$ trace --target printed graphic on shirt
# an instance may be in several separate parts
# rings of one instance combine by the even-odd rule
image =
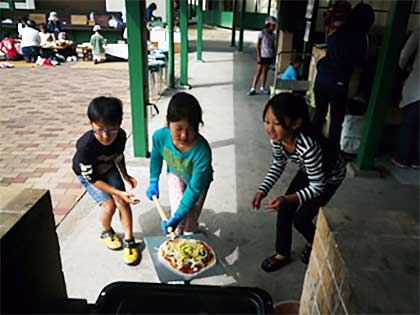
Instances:
[[[81,163],[80,162],[81,175],[85,177],[90,181],[92,180],[93,168],[93,166],[91,165],[85,165]]]
[[[121,160],[122,155],[120,154],[109,155],[111,156],[102,155],[97,157],[97,164],[95,168],[95,172],[99,175],[103,175],[105,174],[114,167],[114,163],[117,163],[118,160]],[[81,175],[85,177],[90,181],[92,180],[92,176],[94,171],[93,165],[80,163]]]
[[[194,161],[187,157],[188,158],[182,158],[169,149],[170,148],[165,147],[163,151],[164,159],[168,165],[177,176],[184,180],[186,179],[184,178],[191,178],[193,172],[194,166]]]

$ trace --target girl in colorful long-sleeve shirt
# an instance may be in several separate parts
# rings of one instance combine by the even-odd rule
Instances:
[[[156,131],[153,136],[153,146],[150,167],[150,185],[146,193],[148,198],[152,200],[153,196],[159,197],[159,178],[164,160],[167,165],[170,202],[172,217],[167,221],[162,222],[163,231],[167,235],[169,226],[175,231],[177,235],[194,233],[198,226],[198,218],[201,212],[210,184],[213,180],[212,157],[210,146],[206,140],[199,132],[199,126],[202,122],[202,110],[196,98],[188,93],[177,93],[170,101],[167,113],[167,126]]]

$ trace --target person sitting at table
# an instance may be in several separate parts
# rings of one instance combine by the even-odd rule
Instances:
[[[41,47],[48,47],[53,46],[52,40],[53,42],[53,38],[52,34],[47,31],[47,26],[45,23],[41,23],[40,25],[39,23],[39,30],[40,30],[39,34],[41,41]]]
[[[46,58],[57,61],[57,62],[61,62],[65,61],[65,58],[54,50],[55,45],[53,39],[53,35],[47,31],[47,26],[44,22],[38,25],[40,30],[39,35],[41,40],[40,49],[40,54],[41,58]]]
[[[65,57],[67,61],[75,61],[77,60],[77,56],[76,47],[73,43],[69,38],[67,32],[60,32],[58,36],[58,40],[61,47],[63,47],[59,52],[61,55]]]
[[[39,54],[39,50],[41,42],[41,38],[40,37],[39,32],[36,28],[36,23],[32,20],[28,20],[25,27],[22,30],[22,38],[21,42],[22,52],[25,61],[29,63],[32,62],[32,63],[36,62],[37,58]]]
[[[92,28],[94,33],[91,37],[90,40],[90,44],[92,48],[93,60],[94,64],[98,64],[100,62],[104,62],[106,59],[105,52],[106,40],[100,33],[101,28],[100,25],[96,25]]]
[[[56,12],[52,11],[49,15],[47,28],[50,33],[52,34],[53,38],[54,42],[55,41],[58,39],[58,35],[61,31],[62,33],[62,28],[60,20],[59,20]]]
[[[67,32],[60,32],[58,35],[58,41],[65,41],[69,40]]]
[[[0,51],[5,54],[6,61],[13,60],[18,60],[20,59],[20,55],[19,55],[15,45],[19,42],[17,41],[10,36],[10,33],[5,33],[3,40],[0,43]]]

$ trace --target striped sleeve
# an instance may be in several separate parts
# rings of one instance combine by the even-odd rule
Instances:
[[[263,192],[266,196],[270,190],[281,176],[284,170],[288,160],[286,156],[282,153],[278,144],[272,143],[273,149],[273,159],[272,164],[258,190]]]
[[[321,148],[316,142],[309,138],[302,137],[302,147],[298,149],[301,153],[301,158],[303,162],[309,182],[308,186],[296,192],[298,196],[300,205],[309,201],[319,196],[324,192],[326,184],[325,174],[323,169],[323,165],[322,152]]]

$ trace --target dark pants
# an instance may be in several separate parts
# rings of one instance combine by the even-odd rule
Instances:
[[[39,54],[39,47],[33,46],[22,47],[22,53],[24,58],[26,62],[36,62],[37,58]]]
[[[330,105],[331,117],[331,122],[328,134],[328,142],[339,148],[343,121],[345,116],[348,90],[348,85],[340,85],[336,82],[325,82],[316,80],[314,88],[314,92],[316,105],[315,113],[312,122],[317,132],[321,133],[325,122],[325,118],[328,112],[328,105]]]
[[[314,239],[315,231],[316,227],[312,221],[319,211],[319,207],[325,206],[334,194],[339,185],[327,184],[324,193],[320,196],[311,201],[309,201],[300,206],[297,204],[287,206],[281,209],[277,212],[276,241],[276,250],[278,254],[287,256],[290,254],[292,239],[292,225],[303,235],[308,243],[312,244]],[[299,190],[308,186],[309,182],[306,174],[300,171],[299,171],[288,188],[286,194],[292,194]]]
[[[396,158],[400,163],[408,165],[419,165],[419,113],[420,101],[417,101],[402,108],[402,118],[400,128],[398,149],[397,153]]]

